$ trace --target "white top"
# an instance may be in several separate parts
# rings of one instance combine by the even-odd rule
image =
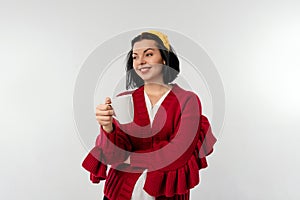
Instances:
[[[147,174],[147,170],[148,169],[144,170],[142,174],[137,181],[134,187],[134,189],[132,195],[131,200],[155,200],[155,197],[151,196],[143,189],[145,182]],[[155,116],[161,104],[169,93],[170,91],[169,89],[159,100],[156,104],[152,106],[151,102],[148,96],[144,90],[144,95],[150,121],[152,128],[152,124]]]
[[[155,116],[161,104],[170,91],[169,89],[159,100],[156,104],[152,106],[151,102],[148,96],[144,90],[144,93],[146,105],[148,112],[148,113],[150,120],[151,126],[152,128],[152,124]]]

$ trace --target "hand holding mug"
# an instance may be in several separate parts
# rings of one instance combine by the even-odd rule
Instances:
[[[108,133],[113,131],[112,121],[114,113],[114,112],[110,104],[111,104],[111,99],[108,97],[106,97],[105,102],[105,104],[99,104],[96,108],[96,118],[97,122],[101,125],[106,132],[108,132]]]

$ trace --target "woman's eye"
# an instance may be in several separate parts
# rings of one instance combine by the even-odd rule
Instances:
[[[153,56],[153,53],[147,53],[146,56]]]
[[[132,56],[132,59],[135,60],[136,58],[136,56]]]

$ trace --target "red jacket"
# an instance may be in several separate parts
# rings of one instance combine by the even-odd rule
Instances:
[[[144,169],[148,169],[144,190],[157,199],[169,199],[184,200],[189,199],[189,190],[198,184],[200,179],[198,170],[207,167],[206,156],[210,154],[213,150],[213,146],[216,140],[211,131],[210,125],[206,117],[202,115],[200,101],[197,95],[192,92],[184,90],[174,83],[172,90],[166,97],[157,112],[151,127],[144,97],[144,88],[143,86],[132,92],[134,108],[134,119],[132,123],[123,125],[119,124],[117,120],[113,120],[114,129],[112,133],[106,133],[102,128],[96,141],[96,145],[89,153],[82,164],[84,168],[90,172],[91,181],[95,183],[105,179],[104,193],[110,200],[129,200],[136,182]],[[122,163],[127,159],[130,154],[130,165]],[[107,164],[111,165],[108,175],[106,174]]]

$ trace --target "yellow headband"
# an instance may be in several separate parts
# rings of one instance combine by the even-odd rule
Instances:
[[[147,32],[155,35],[159,37],[162,41],[165,47],[170,51],[170,46],[167,35],[164,34],[158,31],[152,30],[151,30],[147,31]]]

